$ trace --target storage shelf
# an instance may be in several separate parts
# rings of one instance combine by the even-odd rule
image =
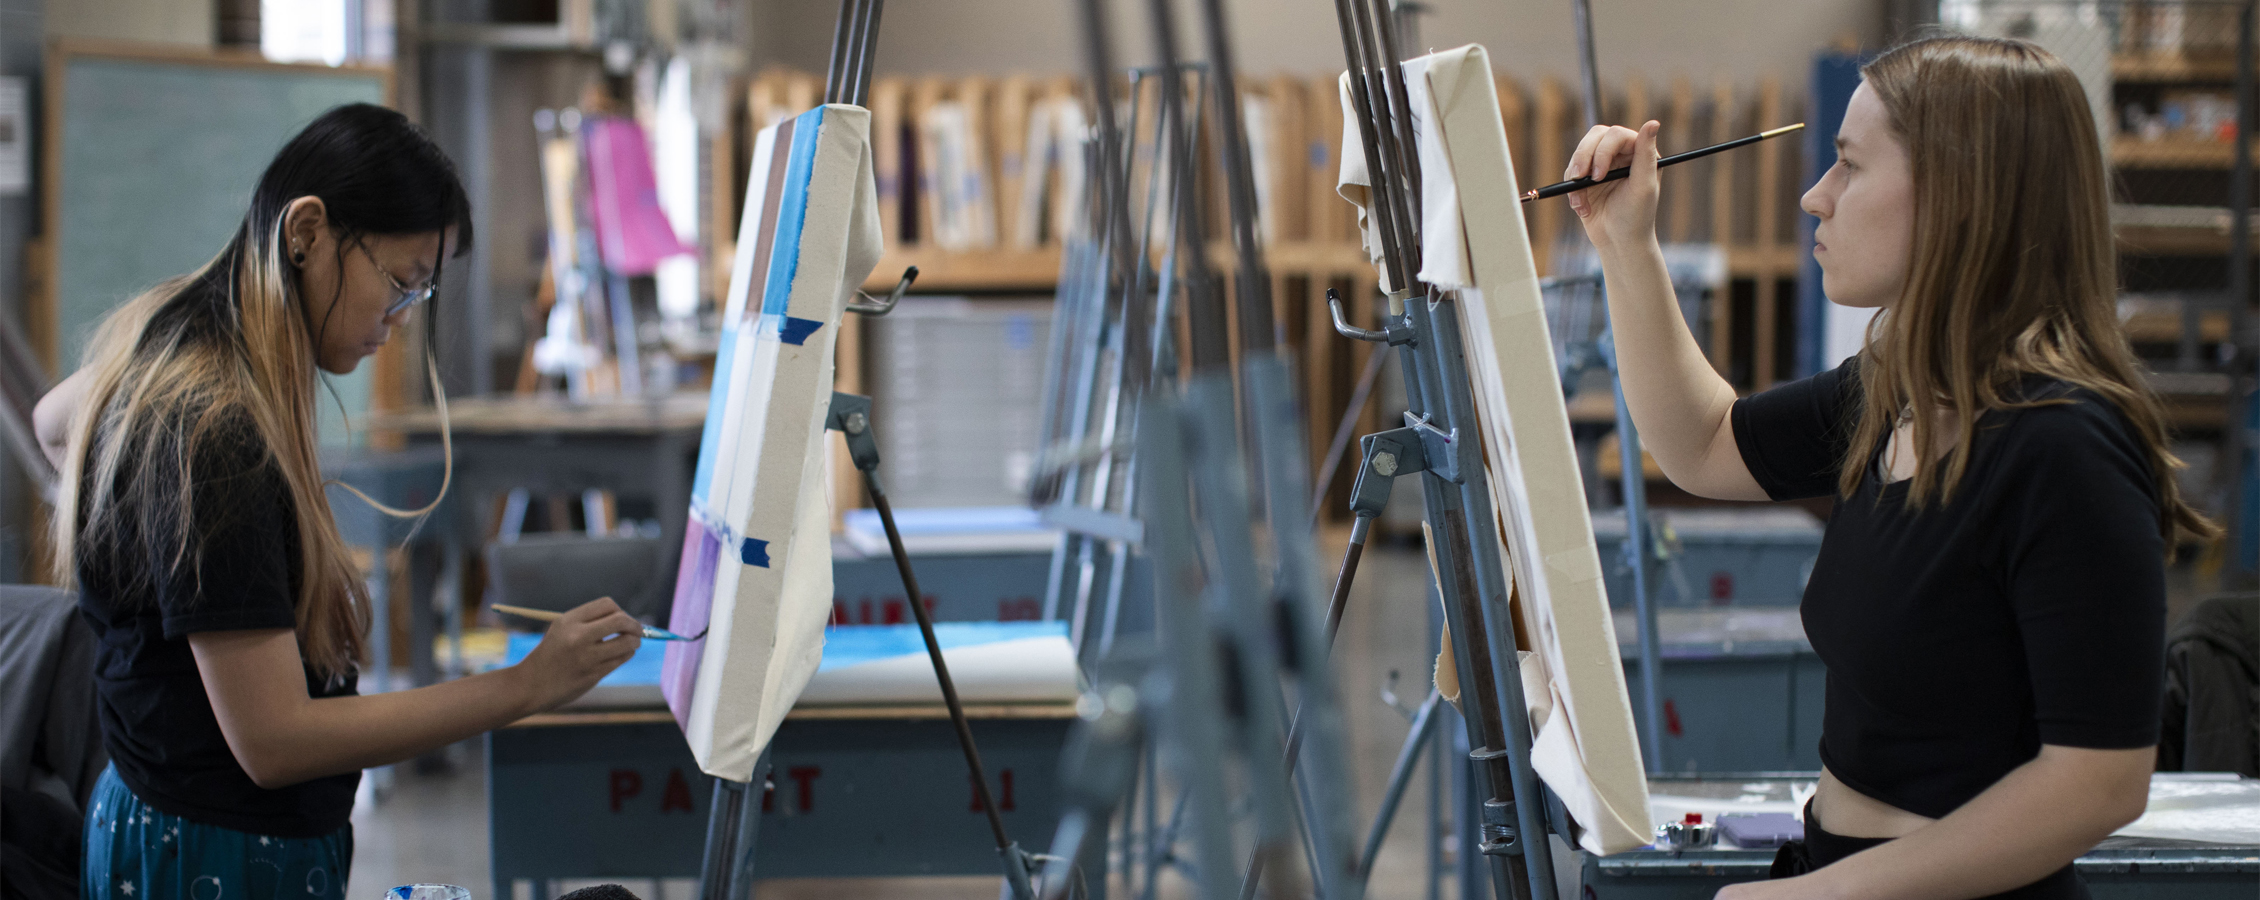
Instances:
[[[2230,236],[2223,230],[2213,228],[2122,225],[2115,229],[2120,252],[2127,254],[2153,256],[2214,256],[2227,254],[2231,245]],[[2260,251],[2260,229],[2256,229],[2248,240],[2255,249]]]
[[[2148,141],[2121,136],[2114,138],[2111,147],[2111,162],[2115,167],[2130,169],[2230,169],[2234,160],[2233,146],[2230,142],[2175,139]]]
[[[1053,290],[1060,272],[1061,250],[1056,246],[1024,250],[995,249],[972,251],[954,251],[928,246],[889,247],[862,288],[873,293],[891,291],[907,266],[917,266],[920,272],[912,290],[921,292]]]
[[[2115,81],[2123,83],[2233,82],[2235,75],[2235,61],[2232,55],[2194,57],[2175,54],[2117,54],[2112,58],[2112,74]]]

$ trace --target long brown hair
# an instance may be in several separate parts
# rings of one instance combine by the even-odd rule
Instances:
[[[330,513],[317,451],[317,347],[337,298],[301,300],[298,270],[286,253],[283,218],[290,202],[305,195],[322,198],[343,259],[345,245],[371,234],[420,234],[454,229],[458,255],[470,246],[469,204],[451,163],[423,132],[394,110],[353,103],[324,113],[284,146],[262,176],[245,217],[224,249],[195,273],[167,281],[127,302],[103,320],[86,351],[82,372],[90,379],[85,402],[74,414],[52,529],[55,575],[62,584],[75,584],[82,553],[135,538],[165,543],[138,559],[164,559],[173,570],[195,565],[195,484],[215,473],[194,471],[199,451],[218,442],[256,440],[285,485],[299,540],[295,629],[306,665],[328,679],[355,671],[369,623],[366,589]],[[117,574],[128,585],[149,584],[161,574],[137,570]],[[431,317],[424,309],[428,351]]]
[[[1910,153],[1915,195],[1914,239],[1908,279],[1896,302],[1871,321],[1860,370],[1865,399],[1842,466],[1840,491],[1851,497],[1876,452],[1905,416],[1911,416],[1914,448],[1933,448],[1942,415],[1954,421],[1954,444],[1941,460],[1920,451],[1908,499],[1911,506],[1950,502],[1968,466],[1981,413],[2069,401],[2026,397],[2016,388],[2027,375],[2053,379],[2091,391],[2118,408],[2144,442],[2161,505],[2160,528],[2171,543],[2179,535],[2209,540],[2219,529],[2184,501],[2172,473],[2183,465],[2169,451],[2160,403],[2148,386],[2116,315],[2117,269],[2104,163],[2087,97],[2077,78],[2057,57],[2026,41],[1955,36],[1920,39],[1887,52],[1862,68],[1866,83],[1887,110],[1893,131]]]

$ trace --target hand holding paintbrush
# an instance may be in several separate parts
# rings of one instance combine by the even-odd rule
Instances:
[[[545,622],[556,622],[566,616],[562,613],[503,604],[493,604],[489,607],[497,612]],[[705,632],[701,631],[698,635],[686,637],[655,626],[643,625],[640,632],[641,636],[647,639],[674,641],[690,641],[702,638]]]
[[[1660,158],[1657,164],[1658,168],[1685,163],[1740,147],[1746,147],[1756,142],[1795,131],[1800,131],[1807,125],[1797,121],[1797,124],[1786,124],[1771,131],[1761,131],[1745,138],[1738,138],[1700,149],[1692,149],[1684,154],[1674,154]],[[1619,165],[1596,179],[1590,174],[1565,181],[1556,181],[1545,187],[1523,192],[1523,204],[1548,197],[1561,197],[1566,194],[1612,181],[1619,181],[1632,175],[1632,165]],[[1587,133],[1587,139],[1580,143],[1580,152],[1584,152],[1584,142],[1593,142],[1597,132],[1606,137],[1611,129],[1596,128],[1596,133]],[[1575,171],[1577,155],[1571,158],[1571,170]]]
[[[1799,123],[1669,157],[1660,157],[1657,148],[1660,124],[1650,120],[1637,131],[1620,126],[1595,126],[1581,140],[1565,170],[1567,180],[1524,192],[1523,203],[1540,198],[1567,195],[1596,248],[1605,249],[1614,244],[1654,240],[1656,209],[1660,194],[1657,170],[1803,129]]]

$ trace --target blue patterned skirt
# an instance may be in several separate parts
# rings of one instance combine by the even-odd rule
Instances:
[[[93,793],[86,823],[84,865],[81,884],[81,900],[343,900],[353,849],[351,824],[320,838],[283,838],[259,835],[190,821],[149,807],[124,784],[113,767],[104,770]]]

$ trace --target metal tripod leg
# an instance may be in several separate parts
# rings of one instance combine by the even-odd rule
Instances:
[[[768,789],[769,758],[765,751],[753,770],[757,775],[751,783],[736,782],[725,778],[715,778],[701,872],[699,900],[750,900],[762,798]]]

